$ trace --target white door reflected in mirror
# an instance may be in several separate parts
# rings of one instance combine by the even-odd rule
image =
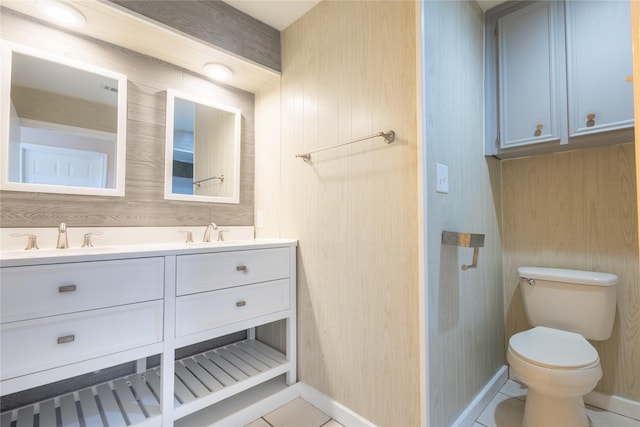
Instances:
[[[169,90],[167,96],[166,159],[165,166],[165,199],[223,203],[239,203],[240,135],[240,126],[241,114],[239,109]]]
[[[106,70],[3,41],[2,46],[2,76],[0,97],[1,107],[2,139],[0,188],[5,190],[94,195],[123,196],[126,154],[126,76]]]

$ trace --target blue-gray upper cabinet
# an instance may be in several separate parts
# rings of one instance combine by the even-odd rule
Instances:
[[[501,149],[561,140],[566,128],[566,113],[566,97],[561,96],[561,88],[565,86],[563,32],[562,28],[563,10],[558,3],[540,2],[531,5],[498,19],[499,113],[500,145]]]
[[[487,40],[485,126],[486,154],[503,158],[557,151],[572,148],[631,141],[633,137],[633,87],[625,78],[632,74],[632,60],[629,3],[625,1],[550,1],[526,2],[509,2],[487,12],[486,23]]]
[[[633,95],[632,84],[625,79],[632,74],[632,40],[630,24],[630,5],[628,1],[595,1],[591,2],[567,1],[566,8],[567,73],[569,114],[569,137],[625,128],[634,127]]]

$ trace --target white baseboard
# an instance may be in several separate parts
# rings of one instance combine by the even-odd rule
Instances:
[[[640,421],[640,402],[627,399],[617,396],[613,396],[605,395],[594,391],[584,396],[584,403],[593,406]]]
[[[457,419],[453,422],[452,427],[464,427],[471,426],[497,394],[508,379],[508,370],[506,365],[503,365],[494,376],[478,394]]]
[[[304,383],[300,383],[302,392],[301,397],[334,419],[341,424],[348,427],[376,427],[375,425],[361,416],[309,385]]]
[[[272,394],[266,398],[247,407],[222,420],[208,425],[214,426],[245,425],[286,404],[297,398],[301,397],[343,425],[349,427],[377,427],[373,423],[309,385],[299,382]],[[507,367],[503,365],[456,420],[451,427],[470,427],[497,394],[509,377],[514,378]],[[583,398],[586,404],[625,416],[640,421],[640,402],[633,401],[616,396],[610,396],[595,392],[591,392]]]

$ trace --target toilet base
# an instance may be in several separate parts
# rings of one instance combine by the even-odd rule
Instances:
[[[561,398],[544,395],[529,388],[526,399],[525,408],[522,427],[589,427],[590,425],[586,412],[582,396],[577,397]]]

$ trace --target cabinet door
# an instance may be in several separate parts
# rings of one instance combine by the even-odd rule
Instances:
[[[498,20],[498,61],[500,136],[500,145],[501,149],[537,143],[565,140],[563,133],[566,128],[566,98],[562,95],[566,89],[563,30],[563,12],[562,5],[555,2],[538,2],[503,17]]]
[[[625,81],[626,77],[632,75],[632,57],[630,21],[630,5],[628,1],[612,1],[566,1],[567,54],[569,109],[569,136],[573,136],[632,127],[634,122],[633,95],[632,83]]]

